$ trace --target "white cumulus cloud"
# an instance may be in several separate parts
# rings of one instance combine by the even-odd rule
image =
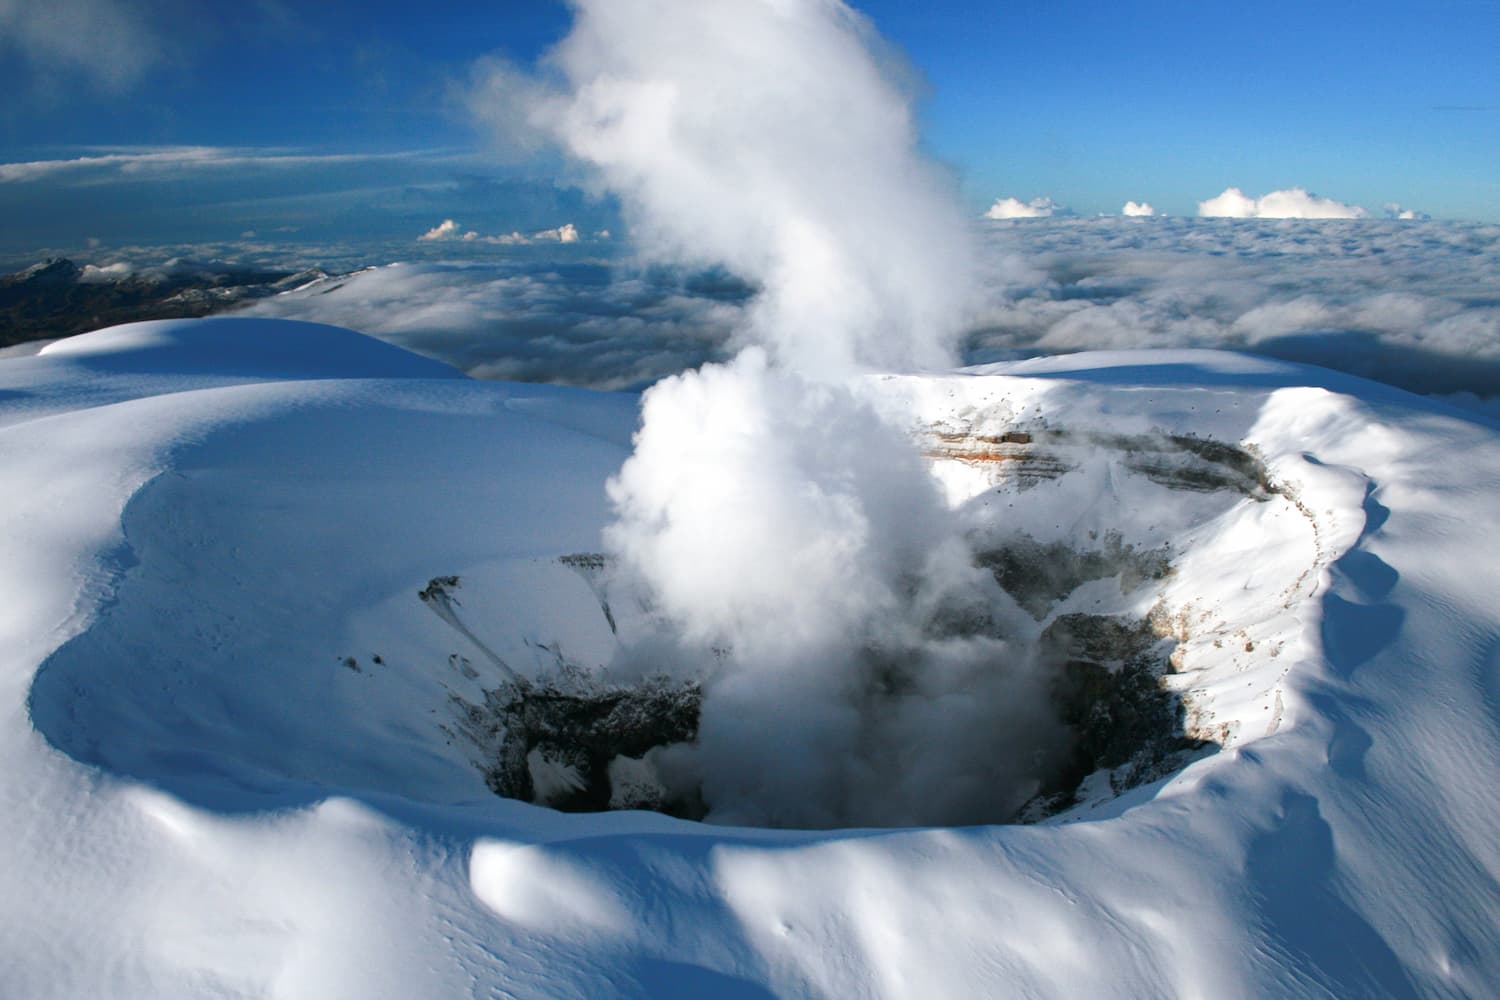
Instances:
[[[1389,219],[1408,221],[1427,221],[1431,218],[1427,213],[1403,207],[1398,203],[1391,202],[1383,206],[1384,216]]]
[[[1041,218],[1050,217],[1062,211],[1062,207],[1057,205],[1048,197],[1038,197],[1027,203],[1013,197],[998,198],[985,214],[986,218],[1000,220],[1027,218]]]
[[[1364,218],[1367,214],[1365,209],[1314,195],[1299,187],[1274,191],[1259,198],[1248,197],[1239,187],[1230,187],[1219,195],[1199,203],[1198,214],[1203,217],[1282,219],[1345,219]]]
[[[503,245],[527,245],[537,243],[577,243],[581,236],[575,224],[570,222],[563,225],[526,234],[516,231],[495,235],[482,235],[476,231],[465,231],[454,219],[447,219],[417,238],[419,242],[433,242],[457,240]],[[602,235],[595,238],[608,238],[608,231],[601,231]]]
[[[1127,201],[1122,210],[1123,215],[1129,217],[1145,217],[1154,216],[1156,212],[1153,206],[1148,202],[1143,202]]]
[[[421,241],[435,241],[460,238],[462,229],[454,219],[446,219],[417,238]]]
[[[571,243],[579,241],[579,233],[574,223],[567,223],[554,229],[544,230],[533,234],[533,240],[555,240],[561,243]]]

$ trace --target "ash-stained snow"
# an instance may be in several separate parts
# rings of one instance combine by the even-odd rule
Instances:
[[[634,396],[455,379],[453,371],[327,326],[222,320],[143,324],[72,339],[0,366],[0,986],[13,996],[1194,995],[1483,995],[1500,973],[1496,766],[1500,751],[1500,576],[1494,560],[1500,445],[1492,428],[1422,399],[1322,370],[1210,351],[1084,353],[940,375],[876,379],[874,396],[923,442],[944,501],[988,541],[1137,553],[1115,578],[1089,563],[1017,616],[1040,632],[1098,609],[1140,616],[1173,651],[1165,682],[1193,731],[1222,749],[1129,789],[1101,770],[1084,781],[1077,804],[1038,824],[805,832],[693,823],[643,811],[568,815],[492,795],[458,711],[504,680],[492,661],[416,596],[436,577],[459,577],[457,615],[495,657],[528,678],[606,666],[656,619],[560,556],[597,551],[609,512],[603,484],[623,463],[638,416]],[[1202,490],[1206,448],[1182,440],[1219,442],[1252,456],[1266,472]],[[979,450],[1032,449],[1033,470],[955,447],[966,434]],[[1084,663],[1094,639],[1059,639]],[[619,782],[648,780],[622,764]]]

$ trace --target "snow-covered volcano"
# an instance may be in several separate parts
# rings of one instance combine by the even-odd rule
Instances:
[[[994,641],[1087,692],[1133,668],[1164,713],[1134,743],[1107,745],[1125,726],[1094,728],[1098,752],[1034,774],[1033,798],[999,811],[1030,823],[806,832],[696,823],[638,810],[570,815],[493,795],[481,708],[506,677],[596,676],[654,642],[659,617],[592,558],[610,514],[604,483],[625,461],[638,416],[636,396],[470,381],[442,366],[340,329],[267,319],[141,323],[56,342],[36,356],[1,359],[0,723],[0,983],[14,996],[1195,995],[1482,995],[1500,974],[1500,799],[1491,777],[1500,757],[1499,444],[1494,427],[1401,392],[1326,371],[1214,352],[1090,353],[939,375],[873,379],[883,412],[901,414],[994,584],[977,604],[931,609],[956,642]],[[953,670],[936,689],[918,675],[866,699],[874,783],[906,803],[960,771],[987,781],[988,723],[1008,675]],[[899,727],[924,698],[952,724],[921,739]],[[1072,705],[1088,718],[1145,704],[1089,697]],[[864,796],[848,814],[897,826]],[[702,670],[705,713],[715,696],[712,664]],[[531,776],[570,780],[539,758]],[[922,751],[891,760],[881,740]],[[1088,719],[1066,719],[1075,746]]]

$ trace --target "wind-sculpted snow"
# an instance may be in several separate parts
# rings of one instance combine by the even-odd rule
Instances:
[[[39,356],[111,375],[204,375],[215,379],[242,378],[260,381],[329,378],[461,378],[460,374],[446,365],[421,358],[345,329],[302,322],[272,321],[239,318],[135,323],[56,341],[41,349]]]
[[[129,330],[32,357],[0,359],[4,605],[0,620],[0,941],[6,991],[24,996],[260,994],[281,996],[620,995],[1483,995],[1496,977],[1499,797],[1486,777],[1500,760],[1494,493],[1500,485],[1500,446],[1492,431],[1411,397],[1324,372],[1215,352],[1082,354],[951,376],[875,380],[885,405],[924,439],[946,508],[1013,533],[1084,540],[1105,511],[1124,537],[1171,545],[1173,570],[1150,589],[1176,645],[1167,684],[1222,750],[1117,796],[1105,774],[1083,788],[1078,805],[1042,825],[809,833],[701,825],[640,812],[568,816],[490,795],[455,710],[496,681],[483,655],[417,599],[432,577],[454,574],[463,622],[513,669],[540,677],[561,661],[606,667],[621,643],[586,576],[557,558],[595,545],[607,520],[603,483],[623,459],[636,416],[633,397],[426,377],[327,378],[341,354],[362,377],[358,341],[317,327],[292,330],[315,361],[246,379],[233,323],[140,336],[136,364]],[[1147,443],[1191,435],[1254,449],[1277,493],[1173,490],[1159,458],[1122,458],[1162,480],[1068,450],[1088,433]],[[1063,473],[1020,480],[981,450],[1050,449]],[[1121,581],[1094,580],[1045,613],[1053,620],[1126,596]],[[226,354],[225,376],[205,362],[215,340]],[[620,633],[649,614],[616,608]],[[959,429],[985,441],[964,454]]]

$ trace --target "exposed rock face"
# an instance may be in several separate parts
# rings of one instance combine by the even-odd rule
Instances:
[[[976,434],[935,427],[923,431],[924,453],[930,460],[949,460],[993,469],[995,478],[1024,490],[1041,482],[1056,480],[1078,466],[1080,455],[1105,451],[1122,455],[1122,466],[1168,488],[1191,492],[1231,491],[1256,499],[1266,499],[1273,491],[1265,468],[1253,454],[1237,446],[1189,435],[1119,435],[1040,428],[1029,430],[1016,429],[992,434]]]
[[[1186,733],[1182,701],[1162,685],[1176,640],[1154,620],[1111,614],[1058,613],[1056,607],[1083,584],[1114,579],[1127,592],[1165,578],[1173,572],[1166,550],[1139,550],[1110,534],[1075,546],[1018,536],[1005,544],[975,551],[974,565],[990,570],[999,585],[1037,620],[1035,633],[1008,636],[989,616],[938,613],[927,627],[936,636],[964,636],[980,633],[1031,644],[1048,681],[1048,699],[1068,735],[1064,754],[1046,767],[1037,793],[1012,819],[1035,822],[1075,805],[1085,783],[1104,784],[1112,795],[1166,775],[1212,747]],[[695,744],[704,692],[701,684],[654,676],[633,684],[616,683],[560,659],[556,671],[539,678],[523,678],[499,663],[510,679],[484,691],[480,701],[453,697],[459,730],[479,752],[475,762],[495,794],[565,811],[650,810],[698,820],[708,812],[699,783],[665,778],[657,765],[660,755]],[[911,665],[899,657],[883,664],[871,651],[871,698],[898,698],[912,694]],[[479,642],[456,617],[457,577],[434,578],[420,597],[471,641]],[[599,586],[595,594],[607,615],[607,557],[592,554],[567,556],[560,560]]]
[[[1168,671],[1172,642],[1147,620],[1069,613],[1054,619],[1041,636],[1038,649],[1051,674],[1052,703],[1075,736],[1071,761],[1053,783],[1022,811],[1022,820],[1042,819],[1074,804],[1082,784],[1093,774],[1106,775],[1112,794],[1167,776],[1213,746],[1208,742],[1186,734],[1184,709],[1179,699],[1162,687],[1161,679]]]
[[[539,684],[511,682],[486,692],[483,706],[462,703],[462,721],[470,736],[488,751],[482,769],[488,786],[496,794],[576,813],[616,809],[647,809],[685,818],[701,818],[705,810],[695,788],[684,792],[668,788],[657,778],[648,758],[653,751],[696,740],[702,694],[698,683],[681,684],[655,677],[632,687],[614,686],[573,678]]]
[[[989,572],[1003,596],[934,606],[922,624],[923,637],[939,642],[985,638],[1040,678],[1051,726],[1036,744],[1032,790],[997,808],[996,821],[1037,822],[1084,803],[1096,803],[1170,774],[1217,747],[1209,731],[1191,725],[1181,686],[1171,683],[1185,636],[1162,602],[1182,555],[1173,538],[1109,529],[1032,533],[1003,519],[977,522],[968,539],[972,566]],[[460,728],[479,753],[474,760],[494,793],[570,812],[644,808],[691,819],[709,815],[701,771],[680,765],[695,754],[710,665],[693,682],[656,677],[628,683],[562,660],[541,676],[522,677],[497,660],[456,616],[457,577],[440,577],[419,595],[425,603],[489,656],[509,679],[468,699],[454,697]],[[983,432],[968,432],[955,422],[918,432],[928,458],[978,468],[994,496],[1031,495],[1044,506],[1058,499],[1053,482],[1078,470],[1112,485],[1098,494],[1079,493],[1087,504],[1119,504],[1114,484],[1132,479],[1160,501],[1173,494],[1208,511],[1287,498],[1252,448],[1179,433],[1124,434],[1034,426],[1008,427],[991,420]],[[918,675],[924,662],[918,646],[867,650],[860,699],[877,721],[908,699],[925,697]],[[634,590],[617,591],[609,557],[589,552],[558,559],[586,580],[613,635],[627,643],[615,615],[650,603]]]
[[[1118,533],[1110,532],[1103,537],[1096,548],[1078,548],[1061,541],[1041,542],[1024,535],[1014,538],[1002,547],[983,550],[975,554],[975,565],[991,571],[998,583],[1034,618],[1041,622],[1054,605],[1085,583],[1120,576],[1122,590],[1130,592],[1147,580],[1161,580],[1170,573],[1169,552],[1164,549],[1140,550],[1124,542]]]

